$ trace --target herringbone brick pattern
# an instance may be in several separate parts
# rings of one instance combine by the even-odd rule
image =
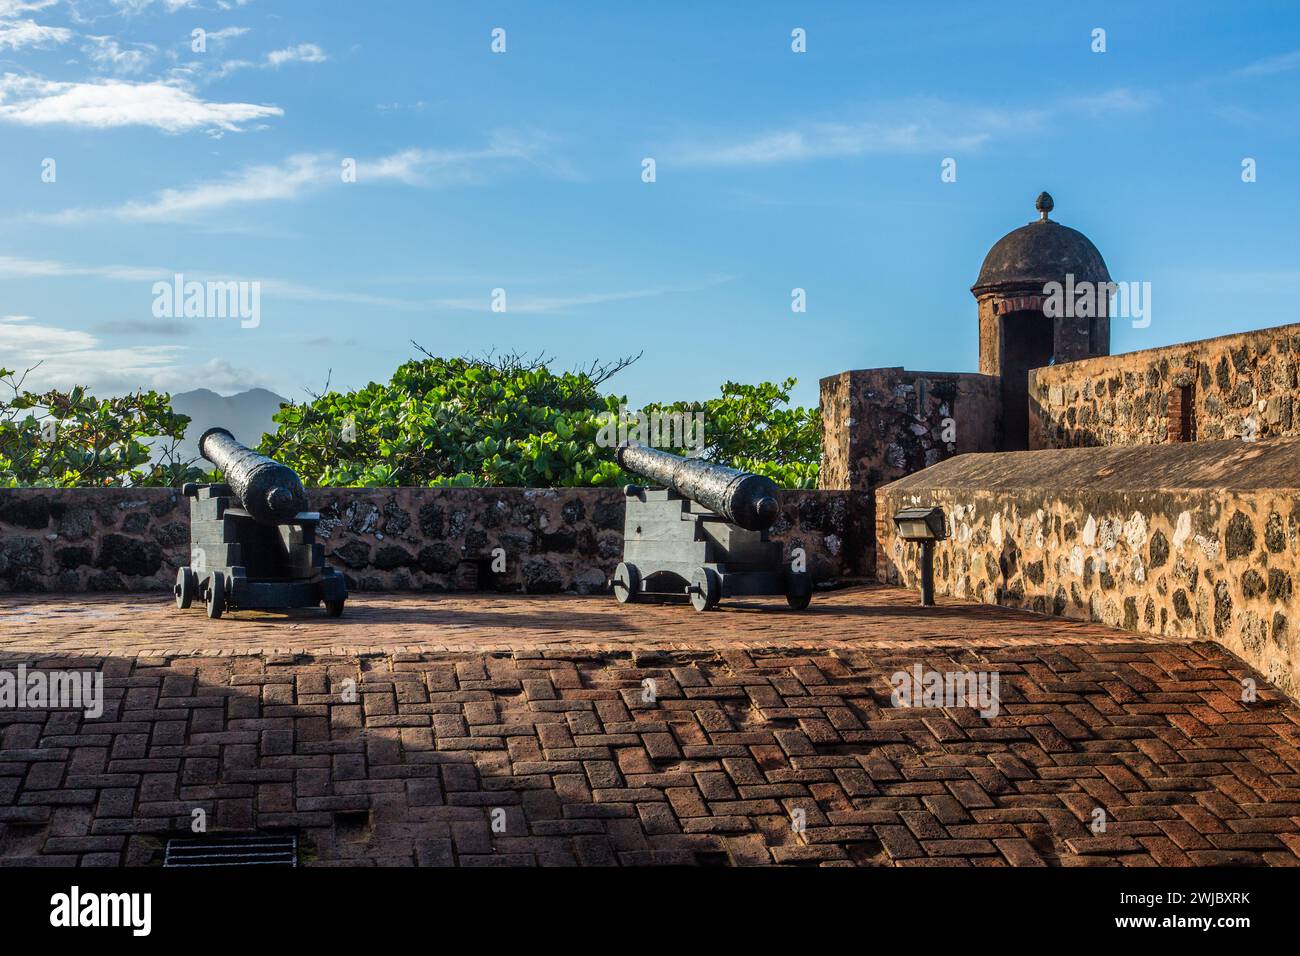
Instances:
[[[704,615],[673,608],[685,622],[712,621],[714,635],[652,650],[589,648],[570,630],[568,647],[473,651],[72,657],[15,649],[18,638],[6,631],[0,666],[103,667],[109,704],[99,721],[68,711],[0,710],[0,861],[11,864],[141,865],[156,861],[165,836],[188,835],[195,810],[204,811],[209,832],[300,831],[309,861],[318,864],[545,865],[731,864],[880,865],[1116,865],[1295,864],[1300,861],[1300,711],[1261,681],[1258,702],[1240,702],[1246,666],[1214,645],[1134,642],[1131,635],[1089,626],[1093,641],[1054,642],[1056,621],[1013,613],[944,618],[946,636],[871,635],[878,622],[856,616],[862,646],[821,647],[804,639],[755,649],[746,628],[795,617],[772,609]],[[912,709],[891,706],[889,676],[918,664],[935,671],[997,671],[1001,682],[1001,713],[986,719],[970,708]],[[874,588],[867,599],[907,617],[911,595]],[[609,611],[600,599],[585,599],[592,613]],[[535,617],[558,605],[531,601]],[[1035,629],[1041,642],[1027,647],[1022,636]]]

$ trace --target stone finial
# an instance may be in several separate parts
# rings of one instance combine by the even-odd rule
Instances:
[[[1035,208],[1040,212],[1040,221],[1049,221],[1049,213],[1054,209],[1054,202],[1052,196],[1044,190],[1037,197],[1035,201]]]

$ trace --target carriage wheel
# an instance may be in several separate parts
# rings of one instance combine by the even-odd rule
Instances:
[[[191,567],[185,566],[178,569],[174,590],[176,605],[179,609],[186,609],[190,607],[197,592],[197,577]]]
[[[717,572],[710,568],[700,567],[693,572],[689,592],[692,606],[700,613],[717,607],[721,597],[721,582]]]
[[[213,571],[209,579],[206,598],[207,616],[212,619],[219,619],[226,608],[226,596],[225,577],[222,572]]]
[[[786,596],[789,607],[796,611],[802,611],[809,606],[812,595],[812,582],[807,572],[793,572],[788,575]]]
[[[617,601],[624,604],[636,601],[641,593],[641,578],[640,573],[636,565],[624,562],[618,565],[613,576],[612,586]]]

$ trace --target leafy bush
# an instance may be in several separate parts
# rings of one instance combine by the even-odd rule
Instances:
[[[557,375],[541,359],[527,360],[516,356],[448,359],[427,354],[402,365],[386,385],[372,383],[354,393],[327,392],[306,403],[284,405],[276,415],[277,431],[264,437],[259,450],[295,469],[307,484],[345,486],[444,485],[557,486],[616,485],[630,480],[613,461],[613,448],[599,442],[603,428],[608,436],[626,399],[600,392],[600,385],[635,358]],[[648,407],[645,411],[704,414],[704,457],[768,475],[786,487],[815,487],[820,455],[820,419],[816,409],[787,408],[793,378],[778,386],[771,383],[750,386],[726,383],[718,400]]]
[[[11,370],[0,368],[0,384],[7,394],[0,401],[0,487],[37,486],[41,487],[175,485],[200,477],[201,472],[175,455],[189,422],[188,417],[172,412],[169,395],[152,391],[105,399],[96,399],[79,386],[67,391],[52,390],[38,394],[23,389],[26,373],[19,377]]]
[[[296,470],[306,484],[329,486],[460,485],[561,486],[615,484],[620,473],[610,454],[597,454],[595,443],[602,413],[617,410],[617,399],[600,395],[598,372],[552,373],[544,364],[509,358],[502,360],[428,357],[403,363],[386,385],[371,383],[354,393],[329,392],[303,404],[286,404],[274,417],[278,431],[264,437],[259,450]]]
[[[262,436],[259,450],[294,469],[308,486],[611,486],[634,480],[615,465],[612,446],[625,398],[601,392],[601,385],[635,358],[571,372],[553,373],[544,358],[446,358],[425,354],[400,366],[387,384],[372,383],[353,392],[328,391],[303,403],[287,403],[275,414],[276,432]],[[190,419],[172,412],[167,395],[151,391],[100,400],[80,388],[36,394],[25,391],[12,372],[0,368],[0,380],[14,395],[0,402],[0,486],[177,485],[189,480],[216,480],[175,454]],[[680,442],[668,450],[694,454],[768,476],[784,487],[815,487],[821,451],[821,424],[817,410],[788,406],[794,378],[779,384],[724,384],[720,397],[701,402],[646,406],[645,415],[703,416],[703,443]]]
[[[784,488],[816,488],[822,449],[822,428],[819,410],[789,406],[790,392],[798,380],[789,377],[779,385],[767,382],[755,386],[728,382],[721,387],[721,397],[702,402],[647,406],[646,411],[683,414],[702,413],[704,426],[704,446],[701,457],[769,477]],[[670,450],[684,455],[689,449],[684,446]]]

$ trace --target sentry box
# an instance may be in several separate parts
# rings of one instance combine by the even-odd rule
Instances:
[[[934,544],[947,538],[946,517],[942,509],[937,507],[913,507],[899,510],[893,518],[899,536],[906,541],[920,542],[921,548],[921,565],[920,570],[922,606],[934,606],[934,576],[933,572]]]

